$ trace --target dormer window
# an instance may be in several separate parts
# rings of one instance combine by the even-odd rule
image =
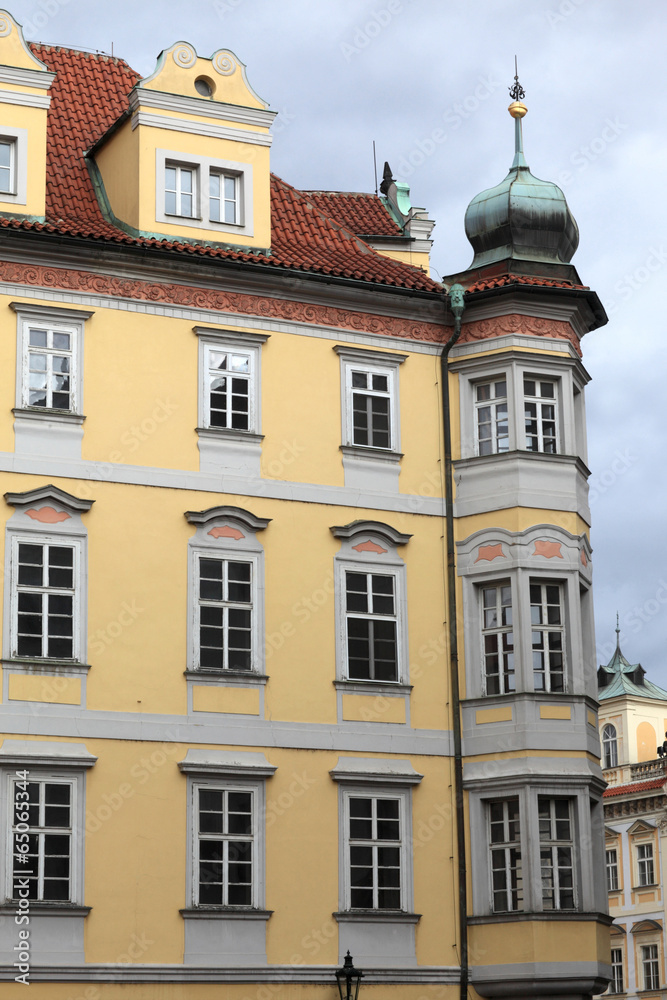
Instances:
[[[193,166],[167,163],[165,169],[165,214],[190,218],[196,217],[196,170]]]
[[[156,221],[193,229],[208,231],[209,238],[215,239],[215,232],[223,239],[226,231],[251,236],[253,224],[252,198],[253,184],[253,165],[205,157],[184,155],[175,150],[157,150],[156,175]]]
[[[0,140],[0,193],[7,194],[15,194],[15,140],[2,137]]]
[[[211,170],[209,180],[209,214],[211,222],[221,222],[232,225],[236,225],[240,223],[239,189],[241,180],[240,176]]]

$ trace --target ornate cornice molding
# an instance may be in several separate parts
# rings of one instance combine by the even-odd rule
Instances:
[[[582,355],[579,339],[569,322],[511,313],[510,314],[464,323],[458,343],[478,341],[513,334],[520,334],[566,340],[573,344],[578,354]]]
[[[69,269],[29,265],[6,261],[0,263],[0,281],[50,288],[176,305],[320,325],[366,333],[437,343],[446,341],[444,326],[327,306],[323,306],[297,301],[169,283],[143,281]]]

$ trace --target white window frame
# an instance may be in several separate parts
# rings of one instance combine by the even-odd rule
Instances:
[[[194,635],[193,663],[196,669],[208,672],[216,671],[225,674],[240,672],[249,674],[257,671],[260,655],[258,647],[259,632],[257,622],[258,583],[257,585],[259,555],[241,552],[193,550],[195,558],[194,579],[195,587],[198,593],[201,579],[201,560],[220,562],[222,567],[222,580],[224,595],[229,593],[227,585],[230,564],[243,564],[250,567],[250,580],[249,587],[251,598],[249,603],[230,600],[228,596],[223,596],[220,601],[202,600],[197,592]],[[219,607],[226,622],[229,616],[226,612],[236,610],[248,610],[250,614],[250,668],[240,667],[202,665],[200,628],[205,627],[202,622],[202,608]],[[222,651],[223,663],[228,663],[230,650],[229,641],[230,627],[228,623],[223,626],[223,642]]]
[[[618,852],[617,848],[607,848],[605,851],[605,859],[607,892],[613,892],[618,891],[620,887],[618,860]]]
[[[577,842],[573,801],[571,796],[538,795],[537,802],[538,808],[538,825],[549,822],[550,836],[543,838],[541,828],[539,839],[540,865],[542,889],[542,908],[544,912],[564,911],[573,912],[578,909],[577,874],[577,854],[574,847]],[[542,864],[542,854],[548,850],[550,855],[550,870],[553,880],[553,906],[545,906],[545,887],[544,868]],[[567,802],[569,838],[558,837],[559,825],[566,821],[557,816],[554,807],[561,802]],[[566,847],[570,849],[571,866],[561,865],[561,852]],[[561,884],[561,871],[571,871],[572,886]],[[549,816],[545,819],[539,815],[539,808],[542,803],[549,803]],[[564,906],[562,896],[568,892],[572,892],[572,906]]]
[[[487,916],[499,911],[494,911],[493,889],[488,814],[489,804],[515,798],[519,799],[519,825],[523,898],[518,912],[554,914],[556,909],[545,906],[543,897],[541,851],[546,843],[540,840],[539,803],[541,799],[565,799],[569,804],[571,840],[561,842],[571,845],[594,842],[592,811],[601,807],[602,786],[594,792],[590,784],[590,774],[583,770],[574,780],[572,775],[563,780],[534,780],[529,785],[515,777],[513,768],[506,775],[502,767],[491,776],[484,772],[484,765],[479,765],[477,776],[466,779],[466,789],[469,793],[471,844],[471,853],[480,862],[472,869],[472,907],[474,916]],[[581,865],[578,850],[572,849],[574,893],[574,909],[557,908],[559,912],[574,913],[599,908],[598,887],[594,866]],[[549,846],[557,844],[554,840]]]
[[[164,192],[165,196],[164,215],[169,218],[183,220],[197,220],[201,218],[200,199],[200,179],[198,166],[185,162],[181,162],[174,160],[166,160],[165,165]],[[182,178],[184,171],[192,176],[192,190],[188,192],[183,190]],[[167,212],[167,195],[174,193],[177,211]],[[183,208],[183,197],[190,197],[192,201],[192,212],[188,214],[178,210]],[[175,171],[175,188],[167,187],[166,172],[171,169]]]
[[[11,308],[17,313],[17,356],[16,407],[19,412],[51,420],[55,417],[65,419],[82,416],[83,411],[83,378],[84,332],[85,323],[94,313],[87,311],[42,307],[12,301]],[[31,350],[30,342],[30,329],[50,332],[65,333],[71,336],[70,408],[65,410],[29,405],[29,362]],[[41,353],[36,347],[31,353]]]
[[[5,833],[5,848],[0,854],[0,878],[6,903],[12,903],[13,889],[13,790],[18,774],[27,773],[27,781],[68,784],[72,789],[71,808],[70,873],[70,897],[68,901],[34,900],[40,907],[40,913],[50,912],[54,916],[62,912],[64,907],[83,906],[84,879],[85,819],[85,770],[93,766],[97,758],[89,754],[83,745],[62,743],[22,741],[6,739],[0,755],[0,787],[2,822]]]
[[[567,658],[566,597],[563,581],[531,576],[529,583],[529,610],[531,634],[533,681],[533,689],[538,693],[555,693],[562,694],[567,692],[568,662]],[[548,648],[550,635],[560,636],[561,650]],[[549,623],[549,609],[558,606],[560,622],[556,623]],[[550,588],[558,590],[558,605],[548,601]],[[543,669],[535,670],[535,653],[541,651]],[[540,602],[533,604],[532,590],[540,587]],[[541,621],[533,623],[533,608],[539,608]],[[535,634],[542,635],[542,647],[535,647]],[[537,686],[536,679],[538,674],[543,675],[544,687]],[[559,653],[561,660],[561,670],[556,669]],[[562,675],[562,685],[558,681],[558,675]]]
[[[624,972],[623,949],[611,947],[611,962],[612,976],[608,992],[611,994],[620,994],[624,992]]]
[[[22,206],[27,205],[28,130],[23,128],[14,128],[0,125],[0,141],[10,145],[12,166],[11,173],[11,191],[0,192],[0,203]]]
[[[511,532],[504,529],[482,529],[457,544],[457,572],[463,579],[464,634],[466,650],[467,698],[501,697],[487,694],[482,639],[482,589],[510,581],[512,596],[516,691],[546,695],[550,693],[535,688],[534,682],[530,592],[530,584],[559,585],[562,601],[562,622],[564,661],[564,689],[551,693],[557,697],[585,688],[586,680],[581,656],[573,656],[573,650],[586,649],[587,630],[592,628],[590,601],[591,571],[588,541],[584,536],[576,537],[555,526],[537,525],[520,532]],[[536,542],[556,545],[549,559],[541,554]]]
[[[656,877],[656,862],[653,842],[635,843],[637,870],[637,886],[642,887],[653,886],[657,884]]]
[[[333,347],[341,360],[341,402],[342,424],[342,446],[345,453],[350,450],[354,453],[380,457],[388,455],[400,456],[399,366],[406,360],[407,355],[339,346]],[[370,375],[376,374],[387,378],[388,390],[380,394],[389,400],[389,445],[380,447],[372,444],[358,444],[354,439],[353,412],[353,397],[355,390],[352,384],[354,371],[364,372]],[[359,391],[373,396],[373,391],[360,389]]]
[[[406,684],[408,659],[406,621],[405,567],[388,564],[360,564],[347,560],[341,560],[337,562],[336,586],[339,621],[338,638],[339,658],[339,678],[355,684],[390,685]],[[379,620],[392,620],[396,622],[396,639],[397,677],[391,681],[373,678],[363,679],[350,677],[349,668],[348,637],[348,617],[356,617],[354,612],[347,613],[347,573],[364,574],[374,576],[388,576],[393,579],[395,612],[393,616],[378,615]],[[370,613],[361,617],[374,618]]]
[[[341,868],[342,872],[340,909],[345,912],[354,913],[411,913],[413,892],[412,881],[412,860],[409,848],[411,841],[410,833],[411,825],[411,796],[410,789],[396,787],[360,784],[341,788],[342,846]],[[351,903],[350,824],[350,801],[354,797],[374,800],[383,799],[390,799],[399,801],[400,842],[398,846],[400,860],[401,904],[399,908],[384,908],[375,906],[370,908],[352,908]],[[387,841],[387,846],[394,846],[397,842]]]
[[[190,784],[192,837],[191,841],[190,898],[189,905],[203,909],[215,908],[228,910],[232,909],[247,910],[258,909],[260,905],[260,885],[264,881],[260,877],[260,848],[259,829],[260,815],[264,815],[263,782],[221,780],[211,779],[193,779]],[[225,901],[219,904],[213,903],[201,903],[199,899],[199,846],[202,840],[216,839],[212,837],[201,837],[199,831],[199,790],[208,790],[225,793],[232,792],[248,793],[251,797],[252,819],[252,831],[250,837],[244,836],[238,838],[252,844],[251,867],[251,902],[247,904],[230,903]],[[225,880],[223,887],[225,900],[228,898],[229,883]],[[231,840],[233,835],[224,835],[221,840]]]
[[[541,455],[546,453],[529,451],[526,444],[524,378],[554,383],[555,388],[557,455],[579,455],[585,461],[585,419],[583,392],[589,376],[579,361],[567,355],[560,358],[510,350],[500,358],[460,356],[450,363],[450,371],[459,373],[460,387],[461,459],[482,457],[487,461],[507,453],[495,451],[489,456],[480,456],[478,439],[476,386],[505,380],[507,388],[508,420],[508,451]]]
[[[491,800],[486,803],[487,833],[490,885],[491,912],[496,913],[518,912],[524,910],[523,891],[523,849],[521,829],[521,804],[518,796],[508,796],[501,799]],[[509,824],[515,821],[518,831],[518,839],[511,840],[508,835],[503,841],[493,841],[492,836],[495,823],[492,819],[492,810],[493,806],[500,806],[502,810],[503,832],[509,834]],[[512,872],[516,870],[511,865],[511,852],[518,848],[519,855],[518,859],[520,863],[518,869],[520,873],[517,886],[512,886]],[[499,890],[495,884],[495,872],[504,870],[505,886]],[[503,852],[503,869],[494,866],[494,854]],[[496,896],[501,892],[505,895],[505,903],[509,902],[510,906],[496,906]],[[508,808],[510,803],[516,804],[517,814],[515,819],[510,817]],[[512,898],[516,893],[516,900]]]
[[[9,550],[10,612],[9,649],[4,653],[7,657],[25,662],[49,662],[74,663],[81,662],[84,651],[85,630],[82,613],[83,568],[85,551],[83,538],[37,531],[33,534],[15,531],[8,532],[7,541]],[[72,657],[55,657],[18,654],[18,617],[19,593],[25,591],[18,585],[18,564],[19,544],[72,548],[73,552],[73,615]],[[35,588],[35,592],[58,592],[59,588],[40,588]]]
[[[523,372],[524,426],[523,449],[544,454],[559,454],[559,408],[558,404],[559,386],[558,381],[552,378],[545,378],[529,372]],[[526,410],[529,405],[536,408],[535,422],[536,426],[536,433],[529,435],[526,426],[529,418]],[[526,381],[532,381],[536,383],[536,391],[534,395],[528,395],[526,391]],[[553,392],[551,396],[542,394],[543,385],[549,385],[553,387]],[[549,417],[544,414],[543,410],[545,406],[553,406],[553,416]],[[537,443],[537,448],[529,447],[529,441],[533,437]],[[546,428],[553,422],[553,434],[547,435]]]
[[[188,907],[203,914],[219,915],[239,913],[249,914],[260,913],[265,903],[266,797],[266,780],[272,777],[277,768],[269,763],[262,752],[207,750],[191,748],[178,764],[179,769],[187,776],[187,857],[186,898]],[[253,840],[254,844],[252,906],[198,904],[198,791],[201,787],[217,790],[250,791],[253,796]]]
[[[205,231],[209,238],[216,239],[216,233],[222,242],[226,233],[234,234],[251,238],[254,234],[253,193],[253,164],[198,155],[176,150],[156,149],[156,198],[155,211],[157,224],[165,223],[174,226]],[[173,215],[166,212],[166,166],[175,166],[191,170],[195,173],[196,198],[192,216]],[[211,219],[210,204],[210,178],[212,174],[236,177],[237,188],[237,223],[228,223]]]
[[[478,597],[480,604],[480,638],[482,645],[481,656],[483,676],[483,688],[486,695],[501,695],[514,694],[516,687],[516,676],[513,639],[514,633],[514,598],[511,580],[490,580],[478,586]],[[486,594],[490,590],[495,590],[497,594],[494,611],[500,610],[501,614],[500,623],[487,627],[487,611],[492,610],[485,606]],[[487,658],[494,654],[498,659],[499,670],[497,675],[499,691],[495,692],[489,691],[489,673],[487,669]],[[510,589],[509,624],[503,624],[502,610],[508,606],[502,604],[502,591],[505,587]],[[498,648],[495,654],[487,653],[487,639],[495,635]],[[505,636],[512,636],[512,645],[509,649],[509,639],[505,641]],[[506,664],[511,663],[511,669],[506,669]],[[501,603],[497,604],[499,594]]]
[[[261,354],[262,346],[268,338],[263,335],[235,335],[226,331],[216,331],[196,326],[195,331],[199,338],[199,428],[224,436],[241,435],[245,437],[260,434],[261,422]],[[249,358],[248,387],[248,429],[212,425],[209,387],[210,363],[210,355],[214,352],[243,355]]]
[[[658,943],[640,944],[641,953],[642,973],[642,987],[644,991],[656,991],[660,990],[661,975],[660,960],[660,949]]]
[[[506,379],[502,377],[497,379],[483,379],[474,383],[475,435],[475,451],[476,455],[493,454],[500,454],[509,450],[509,409],[510,403],[507,393],[508,388]],[[480,432],[480,417],[481,411],[486,408],[490,410],[490,420],[491,436],[483,440],[491,442],[491,451],[483,450]],[[479,399],[480,389],[488,386],[490,389],[489,400]],[[496,389],[499,384],[505,384],[505,396],[496,396]],[[499,433],[503,425],[506,430],[504,434]],[[502,409],[503,405],[505,410],[503,419]]]
[[[243,205],[244,201],[243,192],[244,177],[240,171],[225,170],[212,168],[209,170],[208,197],[207,202],[209,218],[212,223],[217,224],[222,223],[228,226],[243,226]],[[234,185],[234,199],[228,199],[225,195],[224,189],[226,180],[232,180]],[[211,191],[211,180],[214,176],[220,179],[220,193],[216,197]],[[225,220],[226,206],[229,202],[234,205],[234,221]],[[220,218],[216,219],[212,218],[213,213],[212,208],[214,202],[218,202],[218,213]]]
[[[262,676],[265,664],[264,625],[264,551],[256,532],[265,529],[269,522],[239,508],[217,507],[201,512],[186,512],[187,519],[198,526],[196,534],[189,540],[188,605],[188,670],[194,673],[218,678]],[[201,558],[246,563],[251,564],[251,669],[210,668],[201,666],[199,626],[199,567]],[[222,535],[215,529],[222,529]],[[231,529],[232,534],[224,534]]]
[[[608,723],[603,727],[601,740],[603,753],[603,762],[602,766],[606,769],[618,766],[618,739],[616,727],[612,723]]]

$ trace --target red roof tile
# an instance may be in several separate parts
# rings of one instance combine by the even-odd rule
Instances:
[[[310,196],[299,191],[272,175],[271,183],[272,240],[270,256],[245,251],[129,235],[104,219],[82,154],[111,127],[128,106],[128,94],[140,78],[122,59],[31,43],[31,49],[57,76],[51,90],[52,102],[47,125],[47,183],[45,223],[0,217],[0,227],[26,229],[199,255],[407,288],[412,290],[439,291],[441,287],[418,268],[384,257],[358,238],[354,229],[359,220],[379,218],[377,200],[372,196],[360,196],[365,207],[352,216],[346,201],[338,222],[323,211]],[[342,203],[333,197],[326,204],[329,212]],[[344,227],[354,222],[352,229]]]
[[[390,214],[384,202],[377,196],[366,193],[352,193],[333,191],[308,191],[303,192],[315,206],[327,215],[340,222],[357,235],[364,236],[385,236],[403,237],[402,231]]]
[[[579,285],[565,279],[560,280],[537,276],[508,274],[487,278],[482,278],[467,287],[466,292],[474,292],[503,287],[512,284],[533,285],[556,288],[572,288],[582,290],[588,290],[588,286]]]
[[[667,780],[667,774],[664,778],[660,778],[626,784],[618,786],[610,786],[604,791],[603,796],[605,798],[663,788]]]

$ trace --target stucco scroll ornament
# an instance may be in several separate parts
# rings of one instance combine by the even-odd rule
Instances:
[[[667,812],[663,812],[662,816],[658,820],[657,824],[659,832],[663,836],[667,835]]]
[[[229,52],[222,50],[214,55],[212,61],[214,69],[222,76],[230,76],[235,72],[237,64]]]
[[[172,55],[173,60],[180,68],[189,68],[195,64],[197,57],[195,50],[189,45],[185,43],[179,43],[174,49]]]
[[[0,16],[0,37],[5,37],[11,34],[12,30],[12,25],[11,21],[8,17],[4,16]]]
[[[581,352],[579,341],[569,322],[517,314],[508,314],[482,320],[478,320],[463,324],[462,334],[459,342],[466,342],[482,340],[503,335],[520,334],[569,340],[580,354]]]

